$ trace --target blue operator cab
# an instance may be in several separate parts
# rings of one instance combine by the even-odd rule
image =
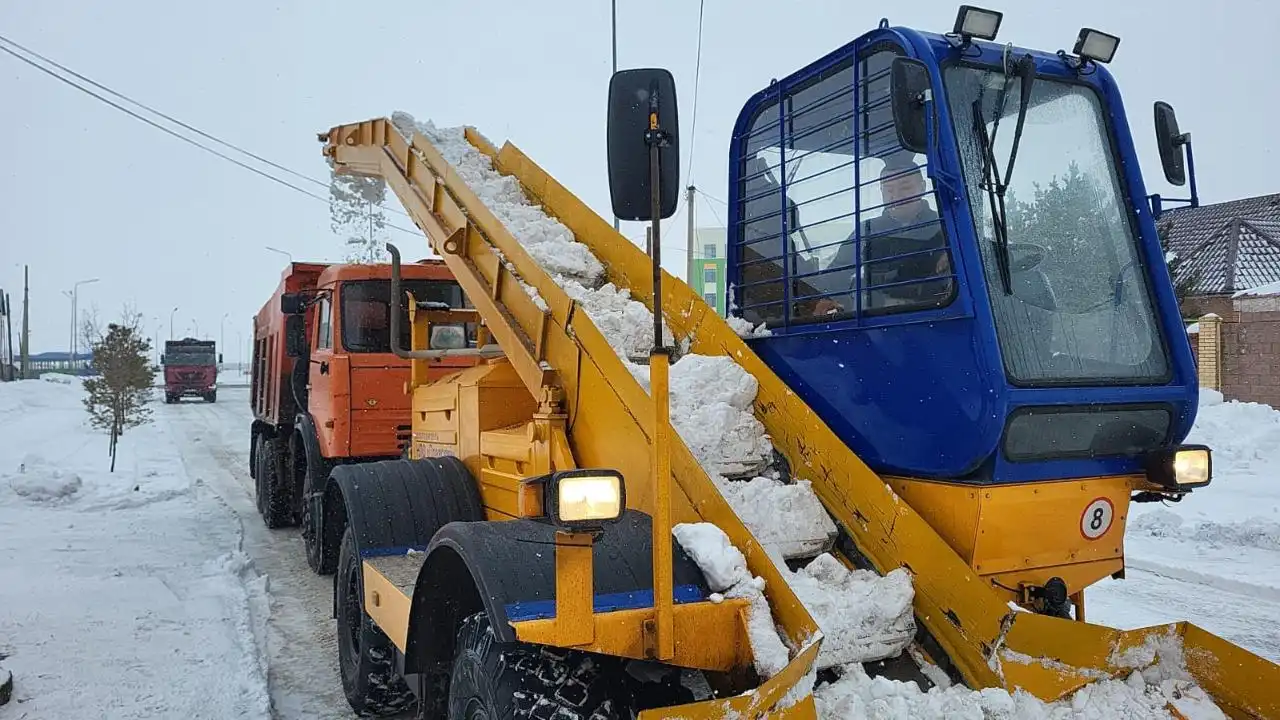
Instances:
[[[1035,51],[981,40],[981,10],[965,7],[953,33],[942,35],[882,25],[749,98],[736,121],[730,148],[728,270],[733,314],[768,328],[769,335],[749,340],[756,351],[873,469],[887,476],[990,485],[1146,473],[1153,453],[1168,455],[1186,437],[1195,417],[1198,395],[1196,370],[1151,211],[1119,89],[1105,66],[1119,40],[1091,30],[1082,31],[1074,54]],[[1181,185],[1182,156],[1172,111],[1166,107],[1162,155],[1170,182]]]

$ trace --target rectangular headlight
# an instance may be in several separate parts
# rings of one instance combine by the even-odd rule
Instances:
[[[994,40],[997,35],[1002,18],[1002,13],[963,4],[959,9],[953,32],[967,38],[975,38],[988,41]]]
[[[1110,63],[1114,56],[1120,41],[1119,37],[1088,28],[1081,28],[1073,51],[1075,55],[1102,63]]]
[[[554,473],[546,480],[544,505],[550,518],[555,524],[573,528],[596,528],[620,518],[625,508],[625,492],[622,475],[616,471],[605,469],[582,469]]]
[[[1210,451],[1206,448],[1179,449],[1175,454],[1173,464],[1175,482],[1180,486],[1197,486],[1206,485],[1210,481],[1211,465]]]
[[[1187,490],[1208,485],[1212,478],[1212,461],[1210,449],[1206,446],[1189,445],[1152,451],[1147,457],[1147,466],[1148,478],[1154,483],[1171,490]]]

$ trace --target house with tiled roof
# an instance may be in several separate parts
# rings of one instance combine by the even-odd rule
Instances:
[[[1160,216],[1159,225],[1169,224],[1166,250],[1180,260],[1174,271],[1176,280],[1189,280],[1190,286],[1183,301],[1183,314],[1200,320],[1189,329],[1199,369],[1200,386],[1221,391],[1227,399],[1266,403],[1280,408],[1280,193],[1211,205],[1173,210]]]
[[[1222,315],[1232,310],[1232,295],[1280,280],[1280,193],[1190,208],[1180,208],[1164,212],[1158,221],[1161,226],[1168,225],[1167,250],[1181,260],[1176,269],[1176,279],[1194,278],[1183,309],[1185,315],[1194,316],[1212,312]]]

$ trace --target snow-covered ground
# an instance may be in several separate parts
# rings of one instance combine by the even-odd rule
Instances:
[[[353,718],[340,689],[331,615],[331,579],[314,576],[306,567],[296,530],[267,531],[257,514],[247,470],[249,408],[247,388],[227,388],[216,403],[153,404],[155,423],[128,431],[123,437],[115,474],[108,473],[107,439],[88,428],[78,386],[57,379],[0,384],[0,652],[1,663],[15,675],[14,701],[0,708],[0,720],[82,718]]]
[[[122,439],[115,473],[109,473],[108,438],[88,428],[79,383],[56,376],[48,380],[0,384],[0,559],[0,651],[15,680],[13,701],[0,709],[0,718],[269,718],[266,663],[259,649],[266,616],[265,582],[243,549],[235,515],[183,460],[182,446],[192,441],[161,416],[158,422],[128,431]]]

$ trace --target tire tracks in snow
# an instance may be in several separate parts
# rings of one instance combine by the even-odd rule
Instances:
[[[215,403],[183,403],[161,406],[160,416],[176,430],[189,476],[197,478],[228,507],[240,523],[240,548],[251,559],[257,572],[266,577],[265,588],[270,613],[265,623],[265,657],[274,717],[283,720],[354,718],[343,694],[337,664],[335,625],[332,616],[332,577],[318,577],[307,568],[301,538],[296,528],[269,530],[257,511],[254,484],[248,473],[248,435],[251,418],[248,402],[248,389],[227,387]]]

